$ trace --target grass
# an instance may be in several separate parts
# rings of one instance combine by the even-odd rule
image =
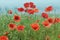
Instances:
[[[10,15],[8,14],[8,15],[2,15],[0,16],[0,36],[4,35],[5,32],[9,32],[9,34],[7,35],[9,39],[9,40],[45,40],[47,35],[50,36],[50,40],[60,40],[58,37],[58,34],[60,34],[60,23],[54,24],[51,26],[51,28],[48,29],[48,28],[46,28],[42,25],[42,21],[44,21],[45,19],[43,19],[40,15],[26,15],[26,14],[22,14],[20,15],[21,16],[21,22],[19,22],[17,23],[17,22],[14,22],[13,17],[14,14]],[[10,23],[12,22],[15,23],[16,25],[22,24],[25,25],[25,28],[24,31],[20,31],[19,33],[18,31],[15,30],[11,31],[11,30],[9,30],[8,25]],[[33,30],[30,26],[31,23],[35,22],[36,20],[40,20],[39,25],[40,25],[40,30],[36,31]],[[30,16],[32,19],[29,19],[28,16]],[[19,15],[19,14],[18,14]]]

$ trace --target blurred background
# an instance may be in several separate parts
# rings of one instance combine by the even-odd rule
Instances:
[[[52,7],[53,5],[54,10],[52,12],[59,14],[60,12],[60,0],[0,0],[0,13],[3,12],[4,12],[9,9],[15,10],[15,8],[22,7],[24,6],[22,5],[26,2],[34,2],[37,6],[37,7],[40,11],[44,11],[44,10],[46,7],[51,5]]]

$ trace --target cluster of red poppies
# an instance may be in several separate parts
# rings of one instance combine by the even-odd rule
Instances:
[[[41,15],[44,19],[45,17],[45,19],[42,23],[43,26],[49,28],[50,28],[52,24],[59,23],[60,22],[60,18],[53,18],[49,17],[47,12],[49,12],[53,10],[53,7],[52,6],[48,6],[45,10],[46,11],[41,13],[43,14]],[[32,2],[26,2],[28,3],[24,3],[24,8],[21,8],[23,7],[16,9],[20,12],[26,12],[30,14],[33,14],[40,11],[36,8],[36,5]],[[15,30],[15,29],[19,32],[24,30],[25,26],[23,25],[18,25],[17,27],[17,25],[13,23],[9,23],[8,26],[10,30]],[[30,25],[32,29],[36,31],[40,29],[40,25],[38,24],[39,20],[37,20],[37,21],[31,24]],[[16,22],[20,22],[21,21],[21,17],[18,15],[14,15],[13,20]],[[0,36],[0,40],[8,40],[8,37],[4,36]],[[12,10],[9,10],[8,13],[11,14],[12,14]],[[9,32],[5,33],[8,34],[8,33]]]
[[[49,17],[48,12],[52,11],[53,9],[53,7],[51,6],[47,6],[49,7],[45,8],[45,12],[42,13],[42,17],[46,19],[41,23],[45,26],[43,27],[47,27],[50,28],[52,24],[59,23],[60,23],[60,18],[55,18]]]
[[[26,2],[28,3],[24,3],[24,8],[22,7],[16,9],[20,12],[27,12],[29,14],[33,14],[39,12],[39,11],[36,7],[36,5],[32,2]],[[12,14],[12,10],[9,10],[8,13],[11,14]]]
[[[49,12],[53,10],[53,7],[51,6],[49,6],[45,8],[45,12],[42,12],[42,17],[44,18],[48,18],[49,17],[47,12]]]
[[[25,10],[24,8],[19,8],[17,9],[19,12],[24,12],[24,11],[30,14],[33,14],[39,11],[39,10],[36,8],[36,5],[33,2],[29,2],[29,3],[27,2],[27,3],[24,3]],[[10,30],[13,30],[16,29],[17,31],[24,30],[25,27],[24,25],[18,25],[17,27],[16,24],[13,23],[9,23],[8,26]],[[13,18],[15,22],[20,22],[21,18],[19,15],[14,15],[14,17]],[[39,29],[39,27],[37,23],[35,23],[31,25],[34,30],[38,30]],[[12,11],[10,10],[8,11],[9,14],[12,14]],[[34,27],[34,25],[36,26]],[[36,25],[35,25],[36,24]]]
[[[45,8],[45,12],[42,12],[41,16],[46,19],[42,22],[42,24],[44,27],[50,28],[52,24],[54,24],[54,23],[59,23],[60,22],[60,18],[51,18],[51,17],[49,17],[48,12],[49,12],[53,10],[53,7],[52,6],[49,6]],[[24,7],[25,7],[25,9],[24,8],[18,8],[18,10],[19,12],[23,12],[25,10],[25,12],[28,12],[29,14],[35,14],[31,10],[33,10],[34,11],[34,9],[36,9],[35,12],[39,12],[37,11],[36,6],[33,2],[29,2],[29,3],[24,3]],[[19,31],[19,30],[23,30],[26,27],[22,25],[16,26],[15,24],[11,23],[8,25],[10,29],[14,30],[14,29],[17,29]],[[39,29],[39,24],[38,24],[39,20],[36,20],[36,22],[33,23],[30,25],[35,31]],[[21,19],[21,17],[17,15],[14,15],[14,17],[13,18],[15,22],[20,22]],[[11,14],[12,12],[10,12]],[[11,10],[10,11],[11,11]]]
[[[10,30],[12,30],[17,29],[15,30],[19,31],[22,30],[20,31],[24,30],[25,26],[24,25],[20,25],[16,26],[17,25],[13,23],[9,23],[8,26]],[[15,22],[20,22],[21,18],[20,16],[16,15],[15,14],[13,18]]]

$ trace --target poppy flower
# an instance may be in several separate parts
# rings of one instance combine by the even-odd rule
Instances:
[[[20,22],[21,19],[20,16],[16,15],[14,15],[14,21],[16,22]]]
[[[30,8],[36,8],[36,4],[35,6],[33,2],[28,3],[30,4]]]
[[[36,31],[39,30],[39,24],[37,23],[33,23],[29,26],[33,27],[31,28]]]
[[[18,25],[16,28],[17,31],[23,31],[25,27],[24,25]]]
[[[50,23],[46,20],[42,22],[43,26],[47,28],[50,28],[51,24],[52,23]]]
[[[32,2],[28,3],[31,5],[34,5],[34,3]]]
[[[7,36],[0,36],[0,40],[9,40]]]
[[[12,10],[10,10],[9,9],[8,14],[12,14]]]
[[[36,8],[33,9],[35,13],[39,12],[40,11]]]
[[[60,22],[60,18],[55,18],[54,21],[54,23],[59,23]]]
[[[17,9],[19,12],[23,12],[24,10],[24,8],[19,8]]]
[[[29,3],[24,3],[24,7],[27,8],[29,7]]]
[[[8,26],[10,30],[14,30],[16,27],[16,25],[12,23],[8,24]]]
[[[48,14],[43,12],[42,15],[43,18],[48,18]]]
[[[36,5],[30,5],[30,8],[36,8]]]
[[[54,19],[53,18],[49,18],[47,19],[49,23],[54,23]]]
[[[34,14],[34,10],[30,9],[29,9],[26,11],[30,14]]]
[[[53,10],[53,7],[52,6],[48,6],[45,10],[47,12],[49,12]]]

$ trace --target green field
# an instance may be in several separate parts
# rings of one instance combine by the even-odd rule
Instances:
[[[53,24],[50,28],[45,28],[42,24],[42,23],[45,19],[40,16],[42,15],[35,15],[37,14],[32,15],[22,14],[16,14],[20,16],[21,16],[21,21],[19,22],[14,22],[13,18],[14,14],[8,14],[4,15],[1,15],[0,18],[0,36],[4,35],[5,32],[9,32],[10,33],[5,36],[8,36],[9,40],[60,40],[60,38],[58,38],[58,35],[60,35],[60,23]],[[19,32],[16,30],[9,30],[8,25],[10,23],[15,23],[17,25],[21,24],[19,25],[25,25],[25,29],[24,30]],[[38,31],[34,31],[30,26],[30,24],[36,21],[36,20],[40,20],[38,24],[40,25],[40,29]],[[54,15],[50,16],[50,15],[48,16],[53,17],[53,16],[56,17]],[[31,19],[28,18],[30,15]],[[48,38],[50,39],[45,39]]]

